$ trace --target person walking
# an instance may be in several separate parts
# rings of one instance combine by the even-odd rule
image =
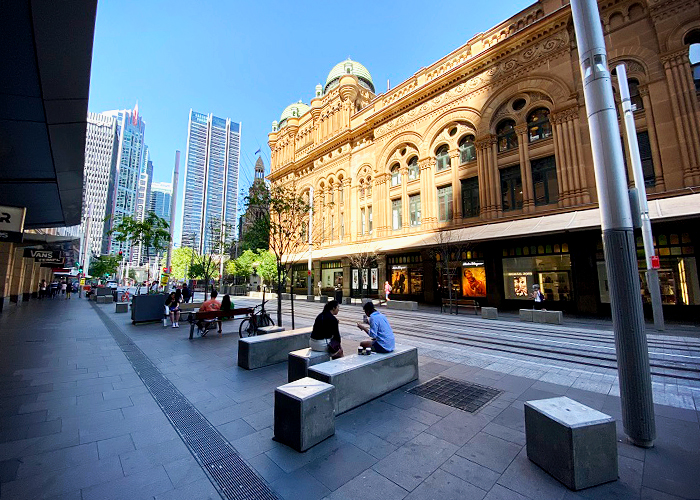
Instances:
[[[184,302],[185,303],[189,303],[190,300],[192,295],[191,291],[188,286],[186,282],[182,288],[182,295]]]
[[[343,350],[341,344],[339,329],[339,323],[336,317],[339,311],[339,302],[334,299],[325,304],[323,310],[316,318],[313,327],[309,342],[309,346],[312,351],[328,352],[333,360],[343,357]]]
[[[318,296],[321,297],[322,293],[322,285],[323,285],[322,281],[319,280],[318,285]]]
[[[387,281],[385,281],[384,288],[386,301],[388,302],[390,299],[390,293],[392,292],[392,288],[389,282]]]
[[[71,297],[71,296],[73,285],[70,281],[67,281],[66,284],[66,298],[68,301]]]
[[[363,309],[368,320],[367,323],[361,322],[357,322],[357,327],[362,330],[370,336],[370,340],[362,341],[359,345],[364,348],[370,347],[374,351],[380,353],[385,353],[392,352],[395,348],[395,340],[393,331],[386,317],[381,313],[376,310],[372,302],[368,302],[363,305]]]
[[[47,290],[47,284],[45,279],[42,279],[39,288],[39,298],[42,299],[46,298]]]
[[[61,295],[65,296],[67,292],[67,282],[65,281],[63,281],[60,286],[61,294]]]

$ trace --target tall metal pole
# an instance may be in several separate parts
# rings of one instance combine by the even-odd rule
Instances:
[[[312,234],[313,232],[313,186],[309,190],[309,214],[308,237],[309,253],[307,269],[307,295],[312,296],[313,294],[312,264],[313,240]]]
[[[80,299],[82,296],[82,285],[79,281],[88,273],[89,267],[87,260],[87,256],[89,251],[90,241],[90,230],[92,218],[93,210],[93,204],[91,203],[88,210],[88,216],[86,220],[85,231],[83,242],[84,242],[82,252],[80,258],[83,265],[83,273],[80,273],[79,279],[78,296]]]
[[[634,236],[619,130],[598,6],[595,0],[570,0],[578,49],[594,164],[598,202],[600,208],[605,260],[609,283],[616,348],[623,422],[624,430],[632,444],[643,447],[651,447],[656,436],[650,369],[641,298]]]
[[[662,332],[665,328],[658,271],[652,266],[652,258],[655,254],[652,232],[642,167],[633,115],[625,65],[619,64],[616,69],[622,104],[623,114],[635,185],[638,191],[638,198],[641,217],[642,234],[645,252],[647,285],[650,293],[655,328]]]
[[[169,230],[170,234],[170,242],[168,246],[166,261],[166,266],[170,272],[174,242],[173,235],[174,237],[174,229],[176,217],[176,205],[178,188],[179,174],[180,151],[176,149],[175,163],[172,180],[172,191],[170,209],[170,226]],[[170,291],[170,284],[169,282],[166,288],[166,293]]]

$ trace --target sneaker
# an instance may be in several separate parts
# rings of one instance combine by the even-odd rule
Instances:
[[[173,323],[172,326],[172,328],[176,328],[177,326],[177,325]]]
[[[178,328],[179,328],[179,323],[175,323],[175,327]]]

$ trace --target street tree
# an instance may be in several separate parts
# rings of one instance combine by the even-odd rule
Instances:
[[[457,275],[461,276],[461,270],[462,256],[470,249],[472,245],[471,241],[463,241],[459,239],[453,231],[446,230],[442,230],[434,233],[433,240],[435,246],[431,251],[437,269],[439,273],[444,279],[439,281],[439,283],[444,282],[447,289],[447,297],[450,301],[450,312],[452,312],[452,302],[455,297],[454,284],[454,279]]]
[[[188,271],[191,265],[193,257],[193,250],[188,247],[180,247],[173,250],[171,261],[171,278],[178,280],[183,280],[187,277],[186,272],[192,276]],[[164,257],[161,262],[161,267],[165,267],[167,262],[167,257]]]
[[[348,258],[352,267],[358,270],[358,278],[359,289],[361,292],[361,297],[364,297],[368,288],[369,288],[368,283],[365,283],[363,279],[363,271],[366,270],[369,278],[370,269],[375,262],[377,257],[376,253],[372,250],[369,242],[367,242],[357,246],[357,250],[355,253],[348,255]]]
[[[205,229],[207,238],[205,239],[208,243],[205,247],[205,251],[201,253],[194,251],[191,255],[191,264],[189,272],[189,277],[203,278],[205,283],[205,301],[207,300],[210,292],[210,286],[213,277],[218,277],[224,263],[226,256],[226,236],[231,230],[231,226],[227,224],[222,224],[221,220],[217,218],[211,218],[206,225]]]
[[[114,255],[103,255],[93,259],[90,263],[89,274],[94,277],[104,278],[115,273],[119,265],[119,258]]]
[[[127,243],[130,249],[139,245],[145,250],[146,256],[146,261],[150,263],[150,253],[152,250],[156,253],[164,251],[170,243],[169,222],[152,212],[148,212],[145,216],[143,220],[130,216],[124,216],[108,233],[115,236],[115,240],[121,243]],[[150,282],[150,264],[147,268],[147,277]]]

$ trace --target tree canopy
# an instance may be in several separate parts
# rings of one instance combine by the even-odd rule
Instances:
[[[148,212],[145,216],[143,220],[130,216],[124,216],[108,233],[115,235],[115,240],[122,243],[127,243],[132,247],[140,245],[145,249],[147,261],[149,260],[151,248],[158,252],[166,249],[170,242],[169,223],[164,219],[160,217],[153,212]],[[150,282],[150,265],[148,271],[148,279]]]
[[[104,255],[99,257],[92,259],[90,263],[89,273],[91,276],[101,278],[106,277],[115,273],[119,265],[119,258],[114,255]]]

